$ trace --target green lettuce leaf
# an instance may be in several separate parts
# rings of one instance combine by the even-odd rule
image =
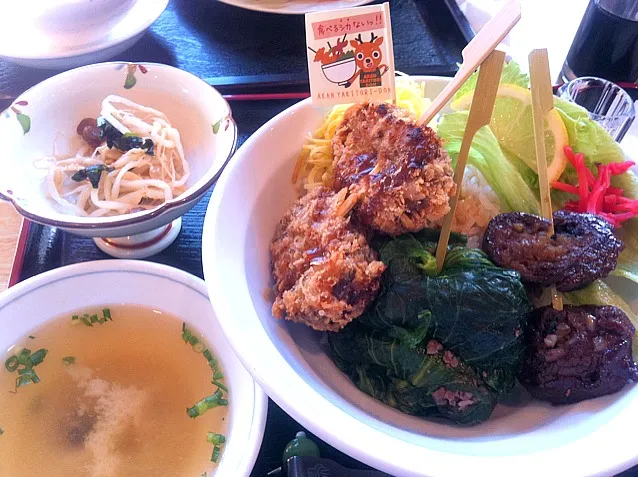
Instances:
[[[638,218],[634,218],[624,223],[622,227],[616,230],[616,234],[623,242],[625,246],[619,257],[616,268],[611,274],[621,276],[638,284]]]
[[[586,110],[579,106],[559,98],[555,98],[555,106],[565,125],[568,133],[570,145],[575,152],[584,153],[587,165],[595,172],[595,163],[607,164],[613,162],[621,162],[625,160],[624,154],[618,143],[596,122],[590,119]],[[624,189],[626,197],[638,198],[638,177],[630,171],[619,176],[612,177],[612,185]],[[573,167],[568,165],[560,180],[573,184],[577,183],[576,173]]]
[[[520,67],[516,62],[512,61],[505,64],[502,71],[500,82],[500,84],[512,84],[527,88],[529,87],[529,76],[521,71]],[[474,72],[470,77],[459,90],[458,90],[453,99],[455,100],[474,90],[475,89],[478,77],[478,72]]]
[[[623,151],[616,141],[597,123],[589,118],[587,111],[578,105],[556,98],[555,105],[565,124],[568,132],[570,144],[575,152],[583,153],[589,167],[595,172],[595,163],[623,162],[625,158]],[[618,260],[618,265],[613,274],[627,278],[638,283],[638,219],[631,219],[615,232],[626,245]],[[627,197],[638,198],[638,178],[631,170],[624,174],[612,177],[612,185],[623,189]],[[568,166],[561,177],[562,181],[574,184],[578,183],[574,167]],[[553,196],[558,204],[562,204],[567,199],[574,199],[572,195],[555,193]]]
[[[569,138],[569,143],[573,150],[584,154],[588,164],[592,166],[596,163],[602,163],[619,162],[624,160],[624,154],[618,143],[596,122],[590,119],[586,110],[577,105],[568,102],[559,98],[555,98],[555,108],[559,113],[566,127]]]
[[[540,213],[540,206],[537,196],[512,161],[508,160],[504,154],[496,138],[489,127],[485,126],[478,131],[474,137],[467,162],[479,170],[501,201],[501,212],[518,211],[536,214]],[[444,115],[439,123],[437,131],[443,142],[445,148],[451,156],[454,165],[459,154],[462,140],[469,113],[465,111],[460,111],[455,113]]]

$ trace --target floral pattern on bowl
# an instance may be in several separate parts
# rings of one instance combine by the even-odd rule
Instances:
[[[21,127],[24,135],[26,135],[30,131],[31,127],[31,120],[30,116],[22,112],[22,107],[28,106],[28,102],[25,100],[21,100],[14,103],[5,113],[5,117],[10,118],[11,116],[9,111],[13,112]]]
[[[4,159],[0,163],[0,199],[9,200],[23,216],[40,223],[65,229],[81,235],[95,237],[118,237],[136,234],[160,227],[180,217],[197,202],[217,179],[232,155],[236,146],[237,130],[229,105],[219,92],[200,79],[186,72],[167,65],[116,62],[98,64],[67,71],[44,81],[23,93],[6,112],[9,116],[6,121],[0,121],[0,154]],[[181,134],[186,158],[192,169],[186,192],[152,210],[111,217],[79,217],[62,212],[46,195],[46,170],[38,169],[33,164],[35,160],[52,154],[55,144],[58,154],[77,149],[79,139],[75,131],[80,119],[99,116],[102,99],[110,94],[117,94],[164,112]],[[139,81],[139,73],[148,75],[150,81]],[[16,134],[15,120],[19,122],[22,134]]]

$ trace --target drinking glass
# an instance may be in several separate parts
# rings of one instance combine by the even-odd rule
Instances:
[[[617,85],[602,78],[590,77],[582,77],[573,80],[562,86],[559,90],[560,97],[584,107],[589,113],[591,118],[602,126],[618,143],[623,138],[635,118],[634,104],[628,93]]]

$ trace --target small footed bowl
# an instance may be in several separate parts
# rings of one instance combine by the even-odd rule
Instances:
[[[237,139],[237,129],[229,106],[220,93],[200,79],[187,72],[162,64],[134,64],[114,62],[97,64],[71,70],[45,80],[22,94],[0,117],[0,198],[12,202],[17,211],[30,220],[88,237],[128,237],[124,246],[125,253],[102,249],[116,256],[146,256],[168,246],[175,237],[178,223],[172,225],[173,233],[167,233],[165,227],[186,213],[204,194],[218,178],[234,151]],[[35,167],[34,161],[53,153],[55,143],[59,152],[81,140],[75,130],[81,118],[99,116],[102,99],[111,94],[116,94],[163,112],[180,132],[185,155],[191,169],[186,192],[152,210],[110,217],[80,217],[66,213],[47,196],[45,182],[47,171]],[[135,240],[135,235],[157,230],[150,239],[147,233],[143,240]],[[115,250],[122,239],[107,242]],[[164,238],[162,246],[158,248],[157,241]],[[149,252],[148,244],[156,247]]]

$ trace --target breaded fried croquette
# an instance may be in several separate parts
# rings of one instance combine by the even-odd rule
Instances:
[[[346,112],[343,121],[332,140],[334,174],[333,187],[336,191],[348,186],[350,194],[356,194],[358,201],[354,211],[361,223],[373,229],[394,236],[409,232],[415,232],[439,222],[450,210],[449,201],[456,191],[450,159],[442,147],[441,142],[433,130],[426,126],[417,125],[415,119],[407,111],[387,103],[364,103],[351,106]]]
[[[346,217],[336,213],[345,200],[346,190],[336,194],[325,187],[318,187],[299,199],[278,225],[271,247],[271,253],[276,296],[272,309],[273,316],[307,324],[317,330],[337,331],[362,314],[375,297],[380,287],[381,277],[386,265],[379,261],[376,252],[369,246],[363,233]]]

